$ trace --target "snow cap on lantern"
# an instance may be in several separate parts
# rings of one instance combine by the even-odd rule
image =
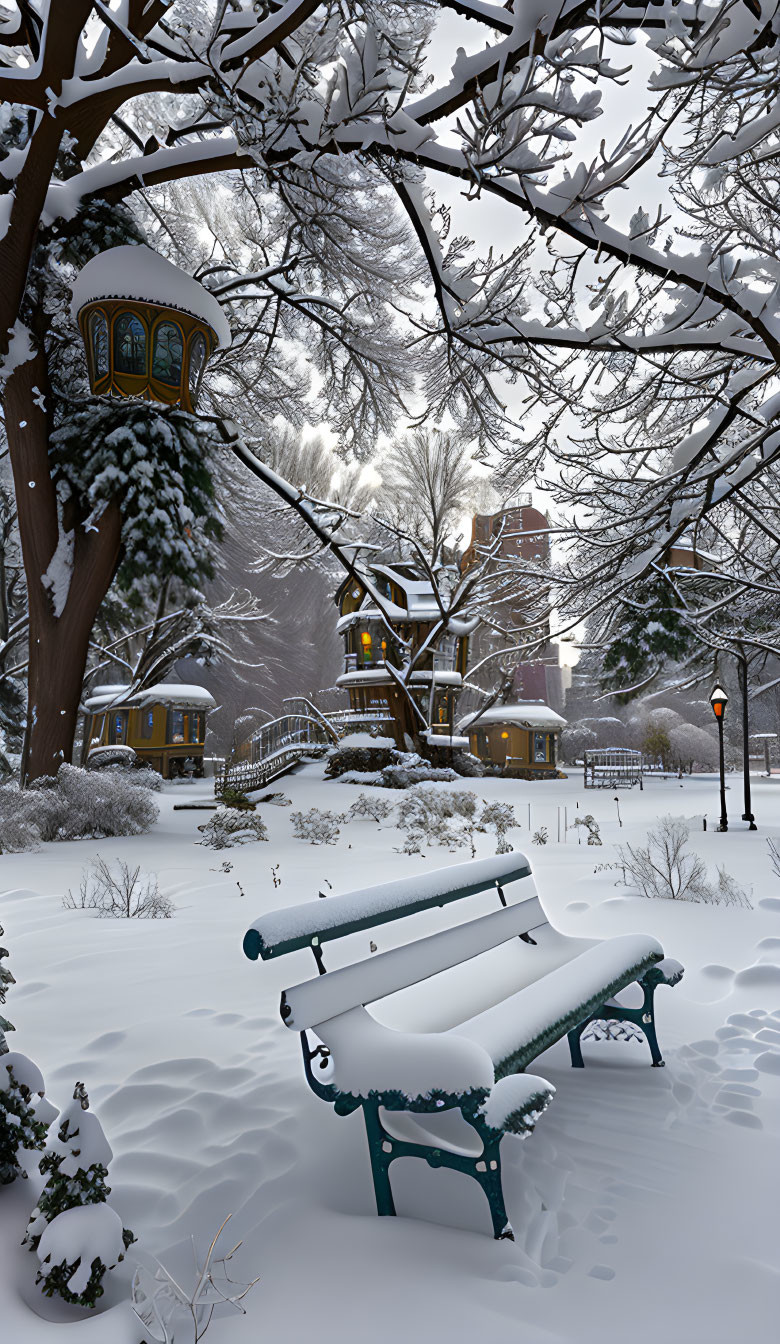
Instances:
[[[99,253],[84,266],[73,285],[71,312],[77,318],[85,345],[92,391],[124,397],[135,396],[169,405],[180,403],[186,411],[195,409],[203,369],[213,350],[230,346],[232,333],[218,301],[197,281],[147,246],[124,245]]]

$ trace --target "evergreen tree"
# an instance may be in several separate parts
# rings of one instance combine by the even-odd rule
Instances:
[[[27,1174],[19,1162],[18,1155],[21,1149],[43,1149],[46,1136],[46,1125],[36,1117],[31,1101],[34,1091],[43,1096],[44,1090],[43,1078],[35,1065],[24,1055],[10,1052],[5,1037],[6,1032],[14,1030],[14,1025],[0,1013],[0,1185],[9,1184],[18,1177],[26,1178]],[[0,947],[0,1005],[5,1003],[7,988],[16,982],[13,975],[3,962],[9,955],[7,949]],[[5,932],[0,925],[0,937]]]
[[[15,983],[15,979],[9,969],[2,964],[9,954],[6,948],[0,946],[0,1004],[5,1004],[6,999],[7,987]],[[0,1055],[7,1053],[8,1047],[5,1041],[5,1033],[16,1028],[0,1012]],[[2,926],[0,926],[0,938],[4,933]]]
[[[93,1307],[104,1291],[102,1281],[107,1271],[124,1258],[124,1252],[134,1240],[133,1234],[122,1228],[121,1219],[108,1204],[99,1203],[74,1206],[57,1215],[45,1228],[41,1237],[38,1253],[41,1262],[36,1279],[45,1295],[51,1297],[56,1293],[65,1301],[73,1305]]]
[[[618,698],[624,702],[628,701],[653,679],[665,664],[683,658],[698,641],[675,602],[675,594],[661,575],[637,585],[624,597],[616,611],[609,634],[609,645],[603,660],[600,682],[602,690],[624,691]]]
[[[40,1169],[49,1179],[31,1215],[24,1241],[31,1250],[36,1250],[46,1229],[61,1213],[78,1207],[104,1204],[111,1191],[106,1182],[112,1151],[97,1117],[88,1110],[89,1100],[83,1084],[79,1082],[75,1086],[72,1103],[61,1113],[57,1139],[51,1142],[40,1164]],[[37,1281],[44,1283],[43,1291],[48,1295],[57,1292],[68,1302],[91,1306],[102,1293],[102,1279],[108,1267],[99,1257],[83,1290],[75,1294],[67,1285],[79,1255],[74,1254],[47,1268],[41,1267]],[[122,1239],[125,1249],[135,1240],[132,1231],[122,1229]]]
[[[26,1179],[27,1174],[19,1162],[19,1154],[22,1149],[33,1150],[44,1148],[46,1139],[46,1125],[36,1117],[32,1102],[33,1093],[44,1096],[43,1078],[36,1066],[24,1055],[6,1050],[0,1057],[0,1185],[9,1184],[18,1177]]]

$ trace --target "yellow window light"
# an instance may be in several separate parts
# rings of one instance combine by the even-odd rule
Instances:
[[[506,730],[501,733],[501,738],[505,740],[509,738],[509,734]]]

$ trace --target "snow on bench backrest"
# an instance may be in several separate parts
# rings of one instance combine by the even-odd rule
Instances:
[[[448,969],[547,923],[547,917],[535,892],[531,891],[526,899],[470,921],[317,977],[285,991],[282,996],[281,1013],[286,1026],[298,1031],[308,1029],[359,1005],[365,1005]]]
[[[500,883],[505,891],[510,883],[532,878],[529,860],[519,852],[451,865],[445,868],[268,913],[255,921],[244,937],[244,953],[251,959],[267,959],[334,939],[424,910],[488,890]]]

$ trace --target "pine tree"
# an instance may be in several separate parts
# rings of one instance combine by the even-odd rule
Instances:
[[[106,1182],[112,1151],[97,1117],[88,1110],[89,1100],[83,1083],[77,1082],[72,1101],[61,1114],[57,1139],[52,1142],[40,1163],[40,1171],[50,1177],[32,1213],[23,1243],[36,1252],[46,1228],[62,1213],[75,1207],[104,1204],[111,1191]],[[92,1306],[103,1291],[102,1279],[108,1267],[98,1256],[85,1287],[75,1294],[68,1286],[78,1255],[74,1254],[71,1261],[66,1257],[56,1264],[41,1267],[37,1281],[43,1283],[43,1292],[50,1296],[56,1291],[65,1301],[80,1305]],[[125,1249],[136,1239],[130,1230],[122,1229],[122,1239]]]
[[[46,1125],[36,1117],[31,1101],[34,1091],[43,1096],[44,1090],[43,1078],[35,1065],[24,1055],[10,1052],[4,1034],[14,1029],[13,1024],[0,1013],[0,1185],[9,1184],[18,1177],[26,1178],[27,1174],[19,1162],[18,1155],[21,1149],[40,1150],[45,1146]],[[0,947],[0,1005],[5,1003],[7,987],[15,983],[13,975],[3,962],[9,955],[7,949]],[[5,932],[0,925],[0,937]]]
[[[32,1102],[33,1093],[44,1094],[43,1079],[37,1067],[24,1055],[6,1050],[0,1058],[0,1185],[10,1183],[18,1177],[26,1180],[27,1174],[19,1162],[19,1153],[22,1149],[39,1150],[44,1148],[46,1140],[46,1125],[36,1117]]]
[[[5,1004],[7,987],[15,983],[15,978],[8,968],[1,963],[9,956],[8,950],[0,946],[0,1004]],[[7,1053],[8,1049],[5,1039],[5,1033],[16,1029],[0,1012],[0,1055]],[[0,926],[0,938],[4,933],[2,926]]]
[[[662,575],[636,585],[616,610],[610,633],[608,648],[603,658],[600,681],[602,690],[623,691],[617,698],[626,703],[667,663],[681,659],[697,644],[696,638],[676,604],[673,591]]]

